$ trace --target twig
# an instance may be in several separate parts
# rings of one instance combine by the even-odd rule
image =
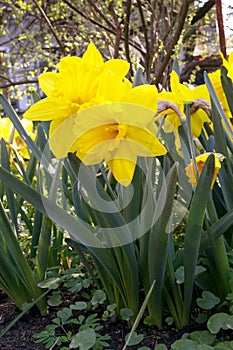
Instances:
[[[215,0],[216,7],[216,11],[218,27],[219,36],[220,50],[222,53],[225,59],[227,59],[226,46],[226,42],[224,28],[223,22],[222,5],[222,1],[220,0]]]
[[[65,51],[63,46],[61,42],[52,25],[49,19],[44,11],[37,1],[38,0],[32,0],[35,5],[38,9],[45,21],[51,31],[57,42],[59,46],[62,53],[65,54]]]
[[[87,0],[91,7],[92,6],[96,12],[97,13],[101,16],[101,18],[105,21],[107,25],[113,29],[115,31],[116,29],[109,19],[103,14],[103,13],[96,5],[92,0]]]
[[[93,19],[86,15],[67,0],[63,0],[64,3],[68,6],[74,11],[76,12],[81,16],[93,24],[103,29],[112,34],[116,35],[116,31],[113,30],[107,27]],[[132,40],[129,40],[129,44],[133,47],[139,52],[143,55],[145,55],[145,51],[138,45],[138,43]],[[125,40],[124,39],[124,36],[121,35],[121,39]]]
[[[12,83],[12,81],[3,74],[0,74],[0,78],[5,80],[9,82],[10,83]]]
[[[137,0],[137,3],[140,16],[142,25],[142,30],[144,35],[145,41],[146,50],[145,61],[145,68],[147,76],[148,81],[149,79],[149,71],[150,53],[150,44],[149,42],[147,28],[144,16],[142,7],[141,2],[140,0]]]
[[[114,49],[114,58],[118,58],[119,56],[119,51],[121,36],[121,30],[120,23],[119,23],[117,15],[114,8],[114,4],[112,0],[109,5],[109,9],[111,13],[115,23],[116,29],[116,39]]]
[[[129,45],[129,28],[130,18],[131,4],[131,0],[127,0],[126,3],[126,13],[124,25],[124,36],[125,54],[127,59],[130,64],[130,69],[131,77],[133,74],[131,64],[130,56]]]
[[[31,80],[25,80],[14,82],[11,81],[9,84],[1,85],[0,84],[0,89],[3,89],[8,88],[12,86],[22,85],[29,84],[37,83],[38,81],[38,79],[35,79]]]
[[[190,1],[191,0],[184,0],[186,1],[182,2],[180,11],[178,17],[177,23],[177,27],[175,32],[164,51],[166,52],[166,54],[161,62],[158,67],[155,73],[155,83],[157,86],[160,82],[163,75],[163,73],[169,62],[171,56],[173,52],[174,48],[178,41],[182,31],[186,17],[188,12]]]

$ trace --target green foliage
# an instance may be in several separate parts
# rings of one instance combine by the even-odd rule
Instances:
[[[220,330],[221,329],[227,330],[228,329],[233,329],[233,315],[229,315],[225,313],[221,312],[223,313],[218,313],[211,316],[208,321],[207,324],[208,329],[209,329],[212,334],[217,334]]]
[[[202,296],[202,298],[197,298],[197,302],[198,306],[202,308],[203,309],[208,310],[212,309],[215,305],[219,304],[220,301],[221,300],[210,292],[208,291],[203,291]]]
[[[105,57],[120,57],[125,58],[132,62],[132,66],[135,71],[139,63],[144,67],[148,81],[154,80],[154,72],[159,81],[172,55],[178,56],[180,49],[185,47],[188,53],[192,54],[197,37],[198,28],[207,22],[208,18],[204,17],[194,25],[190,26],[191,20],[200,6],[198,2],[186,6],[178,0],[163,2],[160,7],[152,6],[148,3],[143,1],[131,2],[129,6],[124,2],[120,1],[67,1],[56,0],[41,2],[16,1],[2,0],[1,25],[2,31],[0,37],[0,43],[4,49],[0,54],[2,74],[0,81],[0,86],[4,87],[4,92],[11,95],[14,101],[21,100],[26,96],[30,99],[30,94],[38,91],[37,78],[45,69],[54,70],[59,58],[65,55],[79,55],[86,49],[88,42],[93,41],[100,48]],[[203,38],[208,37],[209,30],[204,30]],[[215,25],[215,19],[212,18],[209,28]],[[167,62],[163,67],[164,55]],[[121,33],[121,39],[119,42],[119,33]],[[163,66],[161,71],[157,68]],[[169,28],[172,22],[172,30]]]
[[[74,336],[70,344],[70,348],[74,348],[74,349],[78,348],[81,350],[86,350],[91,349],[94,345],[96,341],[96,336],[95,332],[92,328],[88,328],[81,331]]]
[[[125,187],[115,182],[106,164],[98,166],[84,166],[73,152],[63,162],[54,160],[48,145],[48,123],[37,123],[37,137],[34,142],[24,129],[16,112],[4,97],[0,96],[0,102],[31,153],[28,165],[18,163],[18,170],[12,168],[6,142],[1,140],[0,193],[0,287],[22,308],[24,303],[38,300],[40,311],[45,310],[42,298],[42,290],[49,289],[48,305],[52,307],[61,305],[63,299],[60,287],[66,287],[72,293],[78,292],[83,297],[69,306],[59,310],[51,325],[35,336],[36,342],[44,344],[47,349],[58,346],[62,349],[74,348],[99,350],[108,347],[108,336],[101,335],[102,321],[115,314],[132,325],[131,332],[126,336],[124,350],[129,345],[139,345],[144,335],[135,333],[147,307],[149,314],[144,323],[155,324],[162,330],[164,307],[170,311],[165,321],[179,329],[189,324],[191,309],[194,299],[194,289],[198,307],[209,311],[218,305],[218,311],[222,311],[224,307],[232,311],[233,274],[232,251],[233,200],[231,195],[233,184],[233,156],[232,127],[211,83],[209,76],[205,75],[206,85],[209,91],[211,103],[211,125],[205,125],[202,134],[193,142],[191,110],[197,101],[183,102],[187,117],[182,119],[176,135],[164,131],[163,124],[167,115],[161,120],[155,119],[158,124],[158,137],[161,137],[168,150],[165,156],[138,159],[131,187]],[[57,24],[51,27],[56,30],[60,28],[61,13],[64,21],[59,36],[48,26],[42,41],[43,26],[37,22],[39,59],[44,55],[44,46],[50,48],[55,39],[57,47],[50,57],[46,56],[43,63],[52,70],[60,55],[79,53],[92,37],[94,21],[99,21],[102,26],[108,24],[111,31],[98,33],[97,40],[105,56],[115,37],[115,28],[111,21],[112,16],[123,23],[124,50],[115,42],[114,57],[121,55],[133,63],[132,68],[140,58],[145,69],[145,75],[138,69],[134,81],[135,86],[151,81],[151,73],[155,71],[156,84],[161,81],[165,66],[159,72],[155,68],[168,59],[175,48],[174,33],[179,33],[179,21],[174,11],[173,25],[174,32],[166,32],[170,0],[162,5],[166,15],[166,21],[154,11],[145,3],[143,7],[135,7],[129,2],[121,2],[116,9],[113,3],[104,4],[88,2],[91,21],[82,36],[77,38],[77,43],[70,42],[74,28],[67,32],[67,14],[80,23],[79,30],[84,29],[87,11],[84,1],[76,2],[71,6],[65,2],[59,2],[61,9],[48,2],[45,19]],[[214,349],[233,345],[228,342],[217,343],[215,333],[233,328],[232,316],[223,311],[211,316],[207,323],[208,331],[189,333],[172,345],[172,349]],[[154,26],[149,40],[145,31],[147,25],[153,25],[157,15],[159,31],[167,33],[173,43],[167,52],[166,40],[158,39],[156,51],[151,48]],[[25,11],[33,12],[35,6],[18,0],[16,4],[7,4],[20,14],[11,20],[24,22]],[[222,72],[222,84],[232,112],[232,84],[224,67]],[[19,216],[28,235],[27,246],[28,262],[22,249],[18,224]],[[185,173],[185,168],[192,158],[198,186],[191,186]],[[76,253],[89,275],[83,275],[81,269],[71,269],[70,250]],[[210,153],[199,177],[195,154]],[[222,153],[221,169],[213,188],[212,183],[216,165],[215,153]],[[26,46],[27,34],[32,43],[32,34],[21,31],[20,38],[26,54],[31,45]],[[130,17],[142,25],[142,36],[138,27],[130,34]],[[109,303],[100,320],[96,313],[89,314],[99,307],[104,307]],[[175,232],[176,224],[183,219],[182,234]],[[131,45],[140,53],[140,57],[129,51]],[[175,10],[188,4],[175,2]],[[21,58],[26,70],[28,57]],[[199,321],[207,316],[207,312],[198,316]],[[164,348],[163,344],[157,344],[155,349]],[[146,296],[141,307],[140,303],[142,295]],[[90,293],[94,281],[96,288]],[[101,209],[102,201],[105,205],[105,210]],[[65,247],[65,241],[71,248]],[[187,13],[188,7],[182,9]],[[138,36],[135,42],[134,35]]]
[[[127,334],[125,338],[125,342],[130,346],[134,345],[138,345],[143,339],[145,337],[141,334],[138,334],[135,332],[134,332],[130,334]],[[129,337],[130,335],[130,339],[129,341]]]
[[[102,335],[98,332],[104,327],[100,323],[100,321],[97,316],[97,314],[86,315],[82,314],[75,317],[74,313],[75,313],[84,309],[83,307],[85,303],[82,303],[82,308],[80,303],[76,302],[76,303],[62,309],[57,312],[57,317],[52,320],[53,324],[47,325],[44,330],[38,333],[34,334],[34,338],[36,343],[42,343],[47,348],[57,345],[62,349],[76,348],[80,349],[87,350],[91,348],[96,350],[100,350],[108,346],[107,340],[111,338],[106,335]]]

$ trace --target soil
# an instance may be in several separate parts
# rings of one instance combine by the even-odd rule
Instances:
[[[38,350],[47,349],[41,344],[36,344],[32,338],[33,334],[42,331],[52,320],[55,316],[57,310],[50,312],[48,316],[41,316],[36,308],[32,309],[19,320],[17,322],[0,340],[0,350]],[[192,324],[190,327],[180,331],[175,330],[170,327],[165,328],[161,331],[154,327],[145,326],[143,324],[137,328],[137,332],[140,333],[145,334],[144,338],[140,345],[129,347],[127,349],[135,350],[143,346],[147,346],[151,349],[154,349],[155,344],[160,343],[166,345],[168,349],[171,349],[171,345],[175,340],[180,339],[183,333],[187,332],[191,332],[195,330],[201,330],[201,326],[198,324]],[[103,323],[103,334],[107,334],[111,336],[111,340],[108,341],[110,349],[121,350],[125,344],[124,337],[130,331],[123,322],[119,322],[114,316],[107,321]],[[0,290],[0,333],[20,312],[11,300]],[[54,347],[53,350],[58,350],[58,347]]]

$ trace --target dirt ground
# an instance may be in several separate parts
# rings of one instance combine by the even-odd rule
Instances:
[[[32,335],[43,330],[52,320],[55,316],[57,310],[44,317],[40,315],[36,308],[29,311],[29,313],[24,315],[0,340],[0,350],[38,350],[47,349],[41,344],[35,344]],[[139,345],[127,348],[133,350],[143,346],[147,346],[152,350],[154,349],[155,344],[160,343],[166,345],[169,350],[172,344],[175,340],[180,339],[183,333],[201,329],[201,325],[194,324],[190,327],[181,331],[177,331],[171,328],[165,327],[164,331],[160,331],[155,327],[149,327],[142,324],[137,330],[138,333],[145,334],[143,341]],[[120,350],[124,347],[124,337],[130,331],[123,322],[119,322],[116,318],[113,318],[108,321],[103,323],[104,327],[102,332],[111,336],[111,340],[109,342],[109,349]],[[0,332],[19,314],[19,310],[0,289]],[[58,347],[54,347],[53,350],[58,350]]]

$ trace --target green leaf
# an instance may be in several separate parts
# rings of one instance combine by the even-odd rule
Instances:
[[[215,345],[215,350],[232,350],[233,348],[233,342],[226,341],[224,342],[219,342],[219,343]]]
[[[199,313],[197,317],[196,318],[196,322],[201,324],[207,322],[208,318],[208,315],[207,315],[203,313]]]
[[[148,305],[150,316],[152,316],[156,325],[160,328],[162,328],[162,293],[167,263],[169,235],[169,224],[172,214],[174,195],[177,189],[178,170],[176,164],[174,164],[167,174],[165,179],[163,179],[163,183],[156,206],[156,215],[159,210],[159,215],[158,219],[153,226],[150,233],[148,245],[148,260],[149,280],[151,285],[155,280],[156,283],[151,295]]]
[[[174,320],[174,318],[172,317],[166,317],[165,322],[166,320],[166,323],[170,326],[173,324]]]
[[[162,344],[156,344],[154,348],[154,350],[167,350],[167,349],[166,345]]]
[[[53,293],[52,296],[49,297],[47,302],[49,306],[54,306],[52,307],[60,305],[62,302],[62,298],[60,292],[57,292],[57,291]]]
[[[190,339],[196,342],[198,343],[196,344],[204,345],[204,344],[208,345],[212,345],[214,342],[216,338],[216,336],[212,334],[208,331],[193,331],[189,336]]]
[[[61,320],[62,324],[66,323],[69,318],[71,317],[72,313],[71,309],[66,307],[65,308],[57,312],[57,318],[58,316]]]
[[[81,350],[86,350],[91,349],[94,345],[96,341],[96,335],[95,331],[91,328],[88,328],[81,331],[77,334],[74,337],[71,341],[71,342],[69,346],[70,348],[74,348],[74,349],[78,348]]]
[[[58,206],[52,201],[48,198],[45,197],[28,185],[24,183],[7,171],[0,166],[0,178],[10,187],[17,193],[19,193],[23,198],[29,202],[41,212],[46,216],[47,216],[57,224],[67,230],[72,237],[74,239],[82,241],[82,237],[84,240],[84,244],[93,247],[102,247],[101,243],[93,234],[90,227],[87,227],[70,215],[64,210]],[[81,232],[80,236],[77,232]],[[104,255],[105,251],[100,255]]]
[[[197,350],[197,344],[193,340],[187,339],[181,339],[176,341],[171,345],[171,349],[174,350]]]
[[[79,301],[81,302],[75,302],[75,304],[73,304],[69,307],[73,310],[85,310],[87,307],[87,303],[85,302]]]
[[[130,319],[134,314],[134,313],[131,309],[127,308],[123,308],[121,309],[120,310],[120,315],[122,320],[124,320],[129,321]]]
[[[197,298],[197,302],[198,306],[202,308],[203,309],[208,310],[212,309],[215,305],[219,304],[220,300],[218,297],[217,297],[212,293],[208,291],[203,291],[202,296],[202,298]]]
[[[17,214],[17,210],[16,205],[17,207],[17,202],[15,197],[15,193],[12,190],[12,189],[7,186],[5,186],[5,190],[6,194],[8,207],[10,212],[10,217],[14,226],[14,228],[18,235],[18,229]],[[9,154],[6,147],[6,144],[3,138],[2,140],[1,138],[0,143],[1,153],[0,157],[2,166],[7,170],[10,171],[10,163]]]
[[[135,332],[131,333],[133,334],[129,333],[125,336],[125,340],[128,345],[131,346],[139,344],[143,339],[144,338],[143,334],[138,334]],[[128,338],[130,337],[130,339],[128,342]]]
[[[231,140],[233,140],[233,130],[228,119],[225,115],[223,111],[220,103],[217,98],[217,97],[210,80],[207,74],[205,74],[205,78],[206,84],[210,93],[211,99],[211,107],[213,122],[214,130],[215,148],[216,152],[223,154],[226,157],[222,163],[221,169],[219,173],[219,179],[221,184],[221,188],[227,208],[227,209],[231,209],[233,206],[233,197],[228,195],[233,187],[233,175],[229,157],[228,156],[228,151],[226,138],[224,130],[222,123],[222,119],[228,130]]]
[[[189,324],[189,317],[190,309],[192,298],[193,288],[195,277],[196,268],[200,245],[202,226],[204,218],[205,212],[207,206],[212,179],[214,170],[214,156],[212,153],[208,158],[204,166],[199,179],[198,184],[194,193],[190,208],[188,222],[186,228],[184,244],[184,276],[185,280],[184,287],[184,295],[183,318],[183,326]]]
[[[217,334],[220,330],[221,328],[225,330],[228,329],[227,325],[227,321],[229,317],[229,315],[225,313],[219,313],[212,315],[209,319],[207,323],[207,327],[212,334]],[[232,317],[233,319],[233,316]]]
[[[118,304],[114,303],[112,304],[111,304],[107,306],[107,310],[111,313],[112,312],[116,309],[117,305]]]
[[[99,304],[103,304],[106,299],[106,295],[104,291],[102,290],[96,290],[94,293],[94,294],[91,300],[91,304],[94,305]]]
[[[38,286],[43,289],[46,288],[53,289],[57,289],[60,283],[59,283],[61,280],[61,278],[57,277],[52,277],[38,283]]]

